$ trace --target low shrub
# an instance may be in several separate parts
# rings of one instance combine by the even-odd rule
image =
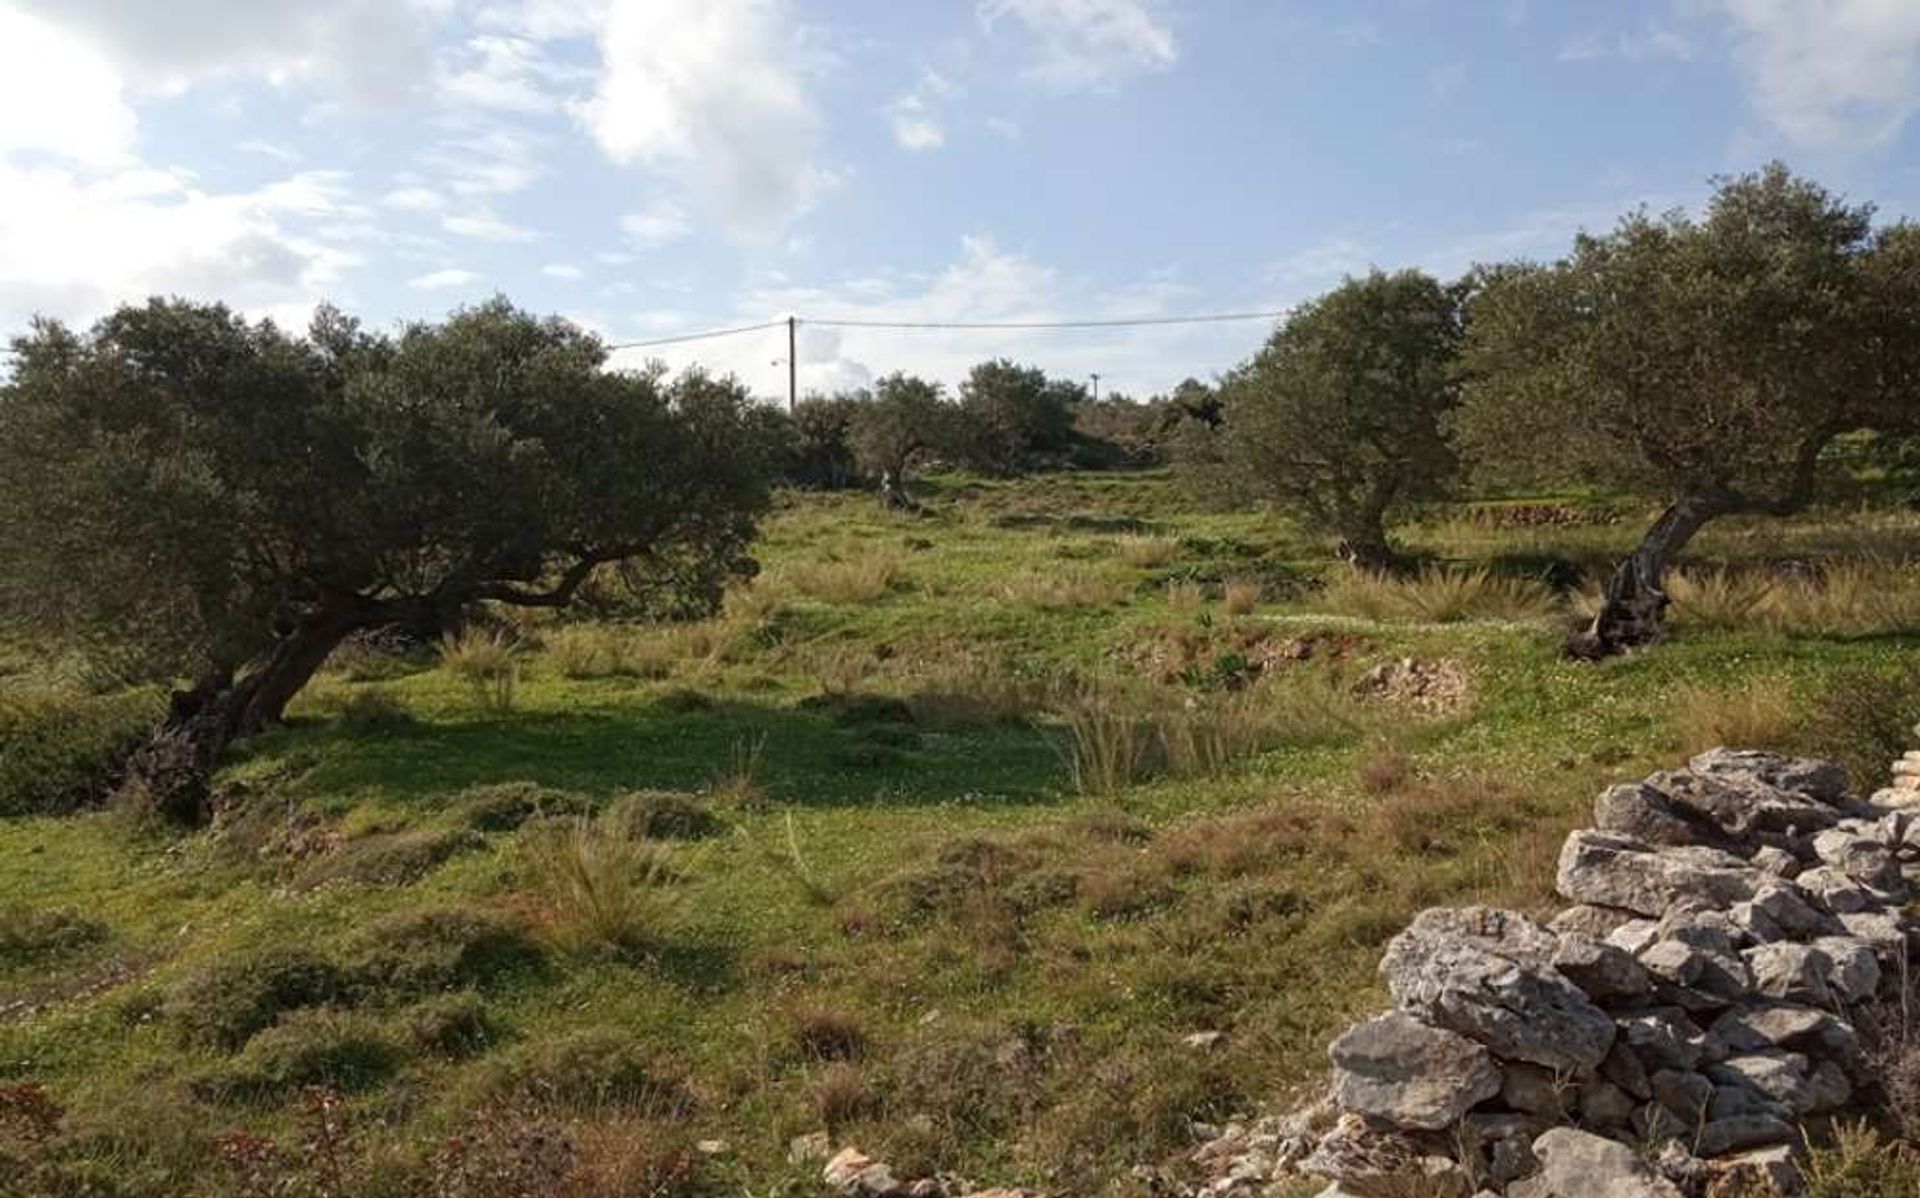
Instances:
[[[390,691],[374,687],[361,687],[350,692],[338,705],[335,711],[336,722],[343,730],[356,735],[377,735],[403,731],[417,726],[418,721],[402,700]]]
[[[617,794],[609,804],[602,818],[614,829],[635,840],[698,840],[714,837],[726,831],[728,824],[705,807],[696,796],[685,792],[665,790],[637,790]]]
[[[344,883],[372,886],[401,886],[420,880],[453,857],[485,847],[485,839],[470,829],[449,829],[422,827],[392,832],[376,832],[344,842],[333,853],[317,858],[300,872],[295,884],[304,889],[332,883]]]
[[[577,818],[591,813],[595,805],[587,797],[573,792],[548,787],[529,781],[511,781],[473,786],[458,793],[451,801],[469,828],[483,832],[511,831],[534,818]]]
[[[484,1052],[499,1036],[499,1031],[480,996],[469,990],[429,998],[407,1009],[402,1016],[402,1023],[409,1043],[418,1051],[446,1059],[459,1060]]]
[[[326,1006],[291,1011],[252,1037],[235,1060],[208,1081],[217,1094],[237,1091],[248,1094],[282,1092],[298,1086],[325,1085],[345,1092],[362,1089],[389,1078],[405,1060],[405,1050],[375,1019],[360,1013]]]
[[[860,1019],[850,1012],[827,1007],[810,1007],[800,1010],[794,1017],[794,1042],[801,1054],[807,1058],[823,1061],[847,1061],[859,1059],[866,1050],[867,1038]]]
[[[878,1112],[880,1108],[879,1096],[868,1083],[864,1073],[856,1066],[843,1062],[837,1062],[828,1066],[813,1078],[808,1088],[809,1100],[816,1118],[825,1125],[830,1134],[836,1134],[848,1124]]]
[[[1886,670],[1859,668],[1844,670],[1833,676],[1806,704],[1799,748],[1839,762],[1846,770],[1854,791],[1864,795],[1890,782],[1890,764],[1913,745],[1913,718],[1920,709],[1920,665],[1905,664]]]
[[[1805,1168],[1808,1198],[1903,1198],[1920,1192],[1920,1149],[1905,1141],[1886,1139],[1868,1125],[1836,1125],[1831,1144],[1811,1148]]]
[[[163,1016],[179,1027],[190,1040],[235,1050],[286,1012],[336,1002],[345,992],[344,976],[333,963],[303,948],[272,947],[263,949],[233,952],[185,976],[168,994],[161,1008]]]
[[[685,902],[674,886],[677,879],[669,853],[657,843],[635,840],[622,829],[601,820],[580,819],[562,824],[531,826],[523,830],[522,853],[531,885],[545,907],[548,933],[557,946],[571,953],[642,953],[657,947],[681,918]]]
[[[0,908],[0,968],[37,962],[103,941],[109,936],[109,929],[105,924],[67,908],[40,909],[16,908]]]
[[[353,938],[343,956],[342,968],[356,988],[376,996],[411,995],[491,985],[499,979],[538,968],[542,955],[538,945],[521,925],[501,915],[469,907],[400,911],[370,923]]]
[[[156,693],[142,691],[103,696],[48,691],[23,694],[0,691],[0,817],[66,813],[97,801],[107,795],[120,762],[149,735],[163,708]]]
[[[683,1088],[673,1074],[659,1067],[639,1040],[616,1027],[593,1027],[531,1041],[499,1055],[482,1074],[481,1085],[493,1098],[584,1113],[598,1113],[610,1109],[663,1111],[682,1106],[686,1100]]]

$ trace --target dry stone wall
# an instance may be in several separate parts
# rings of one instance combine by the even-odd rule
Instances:
[[[1799,1192],[1793,1153],[1809,1124],[1884,1101],[1874,1036],[1877,1013],[1898,1007],[1916,927],[1903,911],[1920,879],[1920,753],[1902,759],[1895,786],[1864,800],[1848,795],[1844,772],[1827,762],[1720,748],[1639,783],[1611,787],[1595,801],[1594,826],[1571,834],[1560,855],[1556,887],[1570,903],[1547,923],[1489,907],[1425,910],[1388,946],[1380,966],[1395,1008],[1348,1030],[1332,1043],[1329,1098],[1312,1110],[1227,1128],[1195,1154],[1206,1181],[1188,1192],[1200,1198],[1251,1198],[1297,1192],[1304,1176],[1326,1179],[1325,1198],[1383,1192],[1516,1198],[1686,1198],[1735,1193]]]

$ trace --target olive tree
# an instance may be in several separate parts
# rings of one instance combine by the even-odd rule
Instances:
[[[879,379],[854,412],[851,424],[851,438],[855,459],[862,472],[878,480],[883,502],[891,507],[910,508],[914,505],[907,487],[907,474],[916,456],[948,447],[952,437],[953,418],[939,384],[897,372]]]
[[[1664,510],[1609,578],[1598,615],[1568,645],[1577,656],[1603,656],[1655,639],[1667,602],[1662,580],[1674,556],[1711,520],[1732,514],[1792,514],[1813,499],[1823,450],[1843,432],[1904,425],[1911,400],[1912,315],[1913,241],[1906,231],[1875,237],[1870,207],[1851,205],[1777,164],[1757,173],[1720,181],[1701,219],[1682,212],[1629,214],[1608,235],[1580,235],[1569,256],[1550,264],[1518,264],[1486,270],[1470,306],[1464,362],[1470,380],[1454,426],[1463,450],[1491,477],[1582,479],[1657,499]],[[1894,293],[1907,286],[1904,312]]]
[[[165,721],[127,767],[160,808],[185,819],[204,815],[211,767],[228,744],[274,723],[339,642],[357,630],[399,624],[433,633],[482,601],[525,607],[564,607],[595,571],[620,566],[634,585],[715,602],[727,577],[752,569],[745,552],[766,502],[771,449],[739,386],[693,374],[668,385],[661,371],[608,372],[603,343],[563,321],[537,319],[499,300],[388,336],[370,334],[339,313],[323,309],[304,338],[215,306],[157,300],[116,311],[84,334],[44,321],[14,344],[17,368],[0,401],[0,619],[28,636],[110,655],[156,679],[178,680]]]
[[[1050,380],[1040,368],[1019,366],[1006,359],[995,359],[975,365],[959,388],[960,447],[969,463],[991,473],[1014,474],[1032,465],[1036,459],[1063,454],[1073,446],[1075,408],[1086,398],[1083,387],[1069,380]]]
[[[1461,333],[1459,290],[1416,270],[1357,277],[1291,313],[1252,359],[1229,372],[1219,385],[1220,415],[1216,428],[1194,422],[1182,442],[1182,457],[1198,475],[1235,496],[1273,503],[1315,529],[1341,538],[1344,553],[1364,568],[1388,568],[1397,562],[1387,534],[1390,521],[1410,503],[1438,494],[1456,471],[1456,459],[1442,433],[1442,420],[1457,400],[1456,355]]]

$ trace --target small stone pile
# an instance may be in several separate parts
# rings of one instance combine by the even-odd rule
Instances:
[[[1303,1175],[1328,1179],[1327,1198],[1420,1180],[1428,1193],[1536,1198],[1672,1198],[1799,1191],[1792,1149],[1809,1119],[1870,1106],[1881,1096],[1877,1068],[1860,1023],[1876,1004],[1896,998],[1916,927],[1901,911],[1920,879],[1920,753],[1903,757],[1895,786],[1862,800],[1848,796],[1842,769],[1826,762],[1719,748],[1642,782],[1609,788],[1595,803],[1595,827],[1573,832],[1560,855],[1556,887],[1571,904],[1546,924],[1497,908],[1428,909],[1388,945],[1380,966],[1396,1009],[1346,1030],[1331,1046],[1332,1091],[1318,1108],[1224,1129],[1194,1155],[1207,1180],[1189,1193],[1200,1198],[1248,1198],[1296,1191]]]

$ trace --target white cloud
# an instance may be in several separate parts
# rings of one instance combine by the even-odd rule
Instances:
[[[381,199],[382,205],[402,211],[421,212],[434,210],[444,206],[445,200],[439,193],[423,186],[405,186],[387,192]]]
[[[478,240],[496,242],[515,242],[536,240],[541,236],[537,232],[515,224],[489,211],[477,210],[443,217],[440,224],[445,231],[454,235]]]
[[[822,121],[796,63],[797,49],[784,4],[776,0],[610,0],[598,34],[602,71],[593,97],[575,106],[575,114],[613,161],[663,170],[714,204],[723,222],[739,236],[769,238],[808,206],[833,177],[813,162]]]
[[[110,61],[79,37],[21,11],[0,7],[0,154],[25,150],[44,151],[87,163],[110,164],[124,160],[131,154],[136,130],[136,115],[123,99],[121,78]]]
[[[656,201],[643,210],[627,214],[620,218],[620,228],[630,242],[641,248],[652,248],[686,237],[692,229],[685,211],[671,200],[662,199]]]
[[[564,263],[545,264],[541,269],[541,274],[547,277],[562,280],[573,281],[583,279],[585,274],[583,269],[576,265]]]
[[[1622,33],[1610,38],[1596,33],[1583,33],[1568,39],[1557,54],[1558,61],[1569,62],[1594,61],[1615,56],[1637,62],[1655,60],[1691,61],[1697,53],[1692,40],[1672,29],[1657,25],[1651,25],[1638,33]]]
[[[0,161],[0,327],[15,329],[36,313],[79,322],[93,319],[118,304],[160,293],[227,302],[255,314],[295,318],[336,287],[359,259],[319,230],[325,223],[359,219],[338,174],[297,174],[254,191],[225,193],[204,191],[188,174],[132,166],[92,176],[54,167],[26,168]]]
[[[1169,69],[1178,58],[1178,40],[1148,0],[980,0],[977,11],[990,30],[1002,17],[1012,16],[1039,40],[1040,57],[1031,71],[1035,78],[1062,90],[1104,89],[1132,74]]]
[[[408,280],[407,285],[412,288],[422,290],[440,290],[467,286],[480,280],[482,276],[471,270],[452,268],[447,268],[428,273]]]
[[[907,94],[896,99],[888,108],[894,140],[900,147],[913,151],[918,151],[938,148],[945,143],[945,135],[942,126],[929,112],[927,103],[918,94]]]
[[[461,196],[476,197],[506,195],[524,190],[541,176],[540,147],[532,137],[511,129],[491,126],[479,128],[442,140],[423,156],[424,166],[440,175],[448,189]]]
[[[1883,144],[1894,138],[1920,105],[1920,4],[1907,0],[1715,0],[1737,29],[1737,53],[1759,112],[1792,141],[1812,147],[1855,147]]]
[[[226,77],[260,78],[274,84],[315,83],[351,102],[386,103],[409,94],[428,76],[432,23],[449,8],[445,0],[249,0],[178,0],[130,2],[126,0],[11,0],[11,7],[39,16],[85,38],[112,59],[128,83],[145,90],[176,93],[204,80]]]
[[[805,393],[862,386],[893,370],[906,370],[954,386],[981,360],[1004,356],[1039,366],[1055,375],[1083,380],[1098,370],[1104,391],[1114,387],[1137,395],[1169,387],[1187,374],[1205,376],[1252,352],[1269,331],[1263,323],[1060,331],[837,328],[807,321],[842,319],[926,322],[1016,322],[1087,316],[1118,317],[1155,316],[1190,308],[1196,301],[1186,288],[1157,275],[1133,286],[1096,290],[1025,254],[1004,248],[988,235],[964,237],[956,260],[934,275],[905,277],[892,274],[847,279],[828,286],[793,286],[772,282],[746,291],[734,312],[691,319],[692,326],[757,321],[794,311],[802,317],[798,348],[800,390]],[[675,368],[696,364],[735,374],[763,396],[785,398],[786,366],[771,364],[785,354],[785,329],[779,328],[719,340],[624,352],[620,363],[630,365],[657,356]],[[640,324],[637,337],[659,328]],[[1247,306],[1262,309],[1277,305],[1255,301]],[[668,328],[684,327],[689,321],[677,319]]]
[[[471,38],[457,51],[441,62],[437,87],[442,98],[455,104],[522,113],[536,114],[558,110],[564,100],[560,89],[576,74],[548,58],[537,43],[525,38],[501,35],[485,35]]]

